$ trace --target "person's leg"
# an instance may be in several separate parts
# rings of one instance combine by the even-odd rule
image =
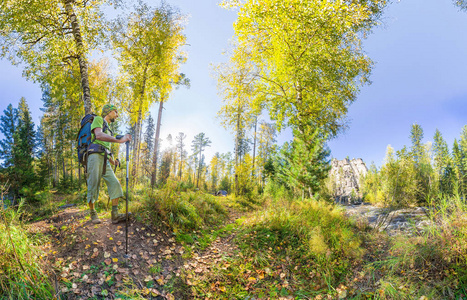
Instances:
[[[93,223],[97,224],[101,223],[100,219],[99,219],[96,211],[94,208],[94,202],[98,199],[100,180],[102,172],[103,164],[103,157],[99,154],[92,154],[88,156],[87,177],[87,183],[88,187],[87,200],[90,211],[91,219]]]
[[[106,174],[102,177],[106,183],[108,189],[108,193],[112,201],[112,205],[111,218],[113,223],[117,223],[126,220],[126,214],[118,214],[118,203],[119,199],[123,197],[123,192],[121,186],[112,169],[109,163],[106,168]]]

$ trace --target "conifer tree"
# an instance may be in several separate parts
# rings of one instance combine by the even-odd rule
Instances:
[[[415,179],[417,183],[417,200],[419,203],[423,203],[429,195],[431,190],[431,177],[432,172],[431,167],[430,157],[427,150],[427,146],[422,143],[423,135],[423,130],[420,125],[416,124],[412,125],[410,138],[412,143],[411,148],[411,153],[409,154],[413,159],[414,166],[416,171],[416,175]]]
[[[186,151],[184,150],[185,144],[184,145],[184,140],[186,137],[186,136],[183,132],[179,132],[175,139],[176,139],[176,146],[179,157],[179,166],[178,170],[179,180],[183,179],[182,178],[183,163],[185,158],[186,158]]]
[[[34,181],[35,177],[33,166],[35,143],[36,136],[35,135],[34,124],[30,115],[29,108],[24,97],[20,99],[18,110],[18,125],[15,132],[15,144],[13,148],[13,152],[15,164],[15,167],[18,178],[17,177],[19,187],[31,185]]]
[[[192,146],[193,156],[194,154],[195,158],[198,157],[196,161],[198,162],[197,168],[196,183],[196,187],[199,187],[199,181],[201,173],[202,168],[204,164],[204,155],[202,154],[206,147],[210,147],[211,141],[208,137],[205,136],[205,133],[202,132],[197,135],[194,138],[192,142]]]
[[[437,128],[435,134],[433,138],[434,142],[433,146],[434,158],[434,165],[439,184],[439,192],[446,194],[452,194],[452,176],[453,174],[452,159],[450,155],[448,146],[441,133]]]
[[[462,193],[460,194],[464,193],[465,185],[464,179],[466,174],[465,174],[462,163],[464,159],[465,155],[462,151],[457,140],[458,139],[454,139],[452,150],[453,163],[454,173],[458,187],[458,191],[456,192]]]
[[[145,120],[147,120],[146,129],[144,135],[144,143],[146,147],[143,150],[143,160],[144,168],[147,174],[151,174],[152,155],[153,153],[154,145],[154,141],[155,125],[154,120],[150,114],[149,114],[148,118]]]
[[[295,136],[291,144],[285,144],[281,151],[281,155],[277,161],[277,168],[275,178],[281,183],[292,189],[297,196],[306,197],[311,197],[319,190],[323,180],[327,177],[331,166],[329,158],[330,152],[325,143],[327,137],[322,135],[320,130],[316,129],[310,139],[306,141],[300,138],[300,134],[295,133]]]
[[[14,165],[13,149],[14,141],[14,135],[16,131],[16,127],[17,111],[10,103],[3,112],[5,114],[0,117],[0,131],[3,133],[4,139],[0,141],[0,158],[3,162],[2,164],[4,168],[8,169]]]

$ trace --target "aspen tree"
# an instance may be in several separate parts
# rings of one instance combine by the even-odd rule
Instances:
[[[127,86],[131,87],[131,99],[124,99],[124,105],[130,114],[131,123],[135,126],[133,157],[132,177],[135,181],[140,161],[140,139],[143,117],[154,102],[159,101],[161,112],[163,101],[167,100],[173,86],[186,79],[178,72],[180,64],[186,61],[186,55],[180,50],[186,39],[183,33],[184,27],[184,17],[169,5],[163,4],[159,7],[154,9],[140,2],[135,8],[135,12],[117,19],[112,25],[113,30],[111,36],[112,46],[116,49],[123,80],[127,82]],[[160,116],[156,125],[156,136],[152,177],[155,177],[157,166],[158,135],[160,124]],[[151,178],[151,184],[155,185],[155,178]]]

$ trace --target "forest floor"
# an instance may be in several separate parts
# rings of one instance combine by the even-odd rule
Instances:
[[[110,214],[101,215],[102,224],[93,224],[86,209],[75,207],[69,207],[49,218],[30,224],[29,231],[35,234],[41,234],[49,238],[49,242],[44,245],[48,263],[55,271],[55,286],[58,299],[186,299],[193,298],[190,294],[191,277],[208,272],[211,265],[235,253],[236,248],[231,242],[234,236],[232,232],[218,237],[206,248],[192,249],[184,243],[176,242],[175,235],[167,228],[153,228],[132,218],[128,225],[128,255],[126,255],[126,229],[125,222],[114,224],[110,221]],[[232,209],[226,225],[234,223],[241,215]]]
[[[222,224],[185,235],[174,232],[168,226],[160,227],[151,226],[142,221],[142,217],[132,218],[128,225],[128,255],[126,255],[126,223],[112,224],[110,220],[110,210],[104,209],[100,212],[101,224],[94,224],[90,221],[89,212],[85,206],[66,206],[53,215],[28,225],[29,233],[44,237],[47,242],[42,245],[45,254],[43,258],[51,268],[56,294],[54,299],[381,299],[463,299],[465,293],[460,290],[457,283],[449,278],[457,277],[455,271],[443,262],[443,253],[436,251],[436,243],[421,237],[411,218],[424,221],[419,210],[402,211],[390,218],[396,222],[405,222],[417,234],[413,236],[401,226],[394,227],[396,236],[370,228],[365,230],[364,242],[365,254],[362,259],[354,262],[346,277],[339,280],[338,285],[329,288],[320,274],[310,273],[294,259],[294,255],[301,255],[299,248],[282,248],[282,239],[268,244],[274,232],[265,230],[246,233],[239,224],[254,216],[255,211],[225,206],[228,216]],[[347,215],[352,215],[362,220],[361,229],[379,218],[379,211],[368,206],[350,207],[345,207]],[[256,243],[267,243],[259,247],[250,247]],[[299,292],[302,287],[307,292],[301,296]],[[251,252],[244,252],[247,245]],[[257,253],[258,249],[264,249],[263,253]]]

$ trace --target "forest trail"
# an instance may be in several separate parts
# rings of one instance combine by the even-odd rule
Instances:
[[[53,267],[56,276],[55,285],[58,293],[57,298],[74,299],[114,299],[140,296],[151,299],[183,299],[190,298],[189,289],[191,275],[209,272],[209,264],[218,262],[226,255],[231,255],[235,248],[231,244],[234,234],[230,233],[222,237],[218,237],[203,251],[192,251],[189,255],[185,255],[187,250],[182,243],[177,243],[174,234],[166,229],[154,228],[132,219],[128,227],[128,251],[129,259],[125,258],[125,223],[112,224],[109,218],[101,217],[103,223],[96,225],[90,222],[87,211],[73,207],[64,210],[50,218],[30,225],[30,230],[50,237],[50,242],[45,244],[48,264]],[[240,216],[232,211],[228,223],[233,222]]]

